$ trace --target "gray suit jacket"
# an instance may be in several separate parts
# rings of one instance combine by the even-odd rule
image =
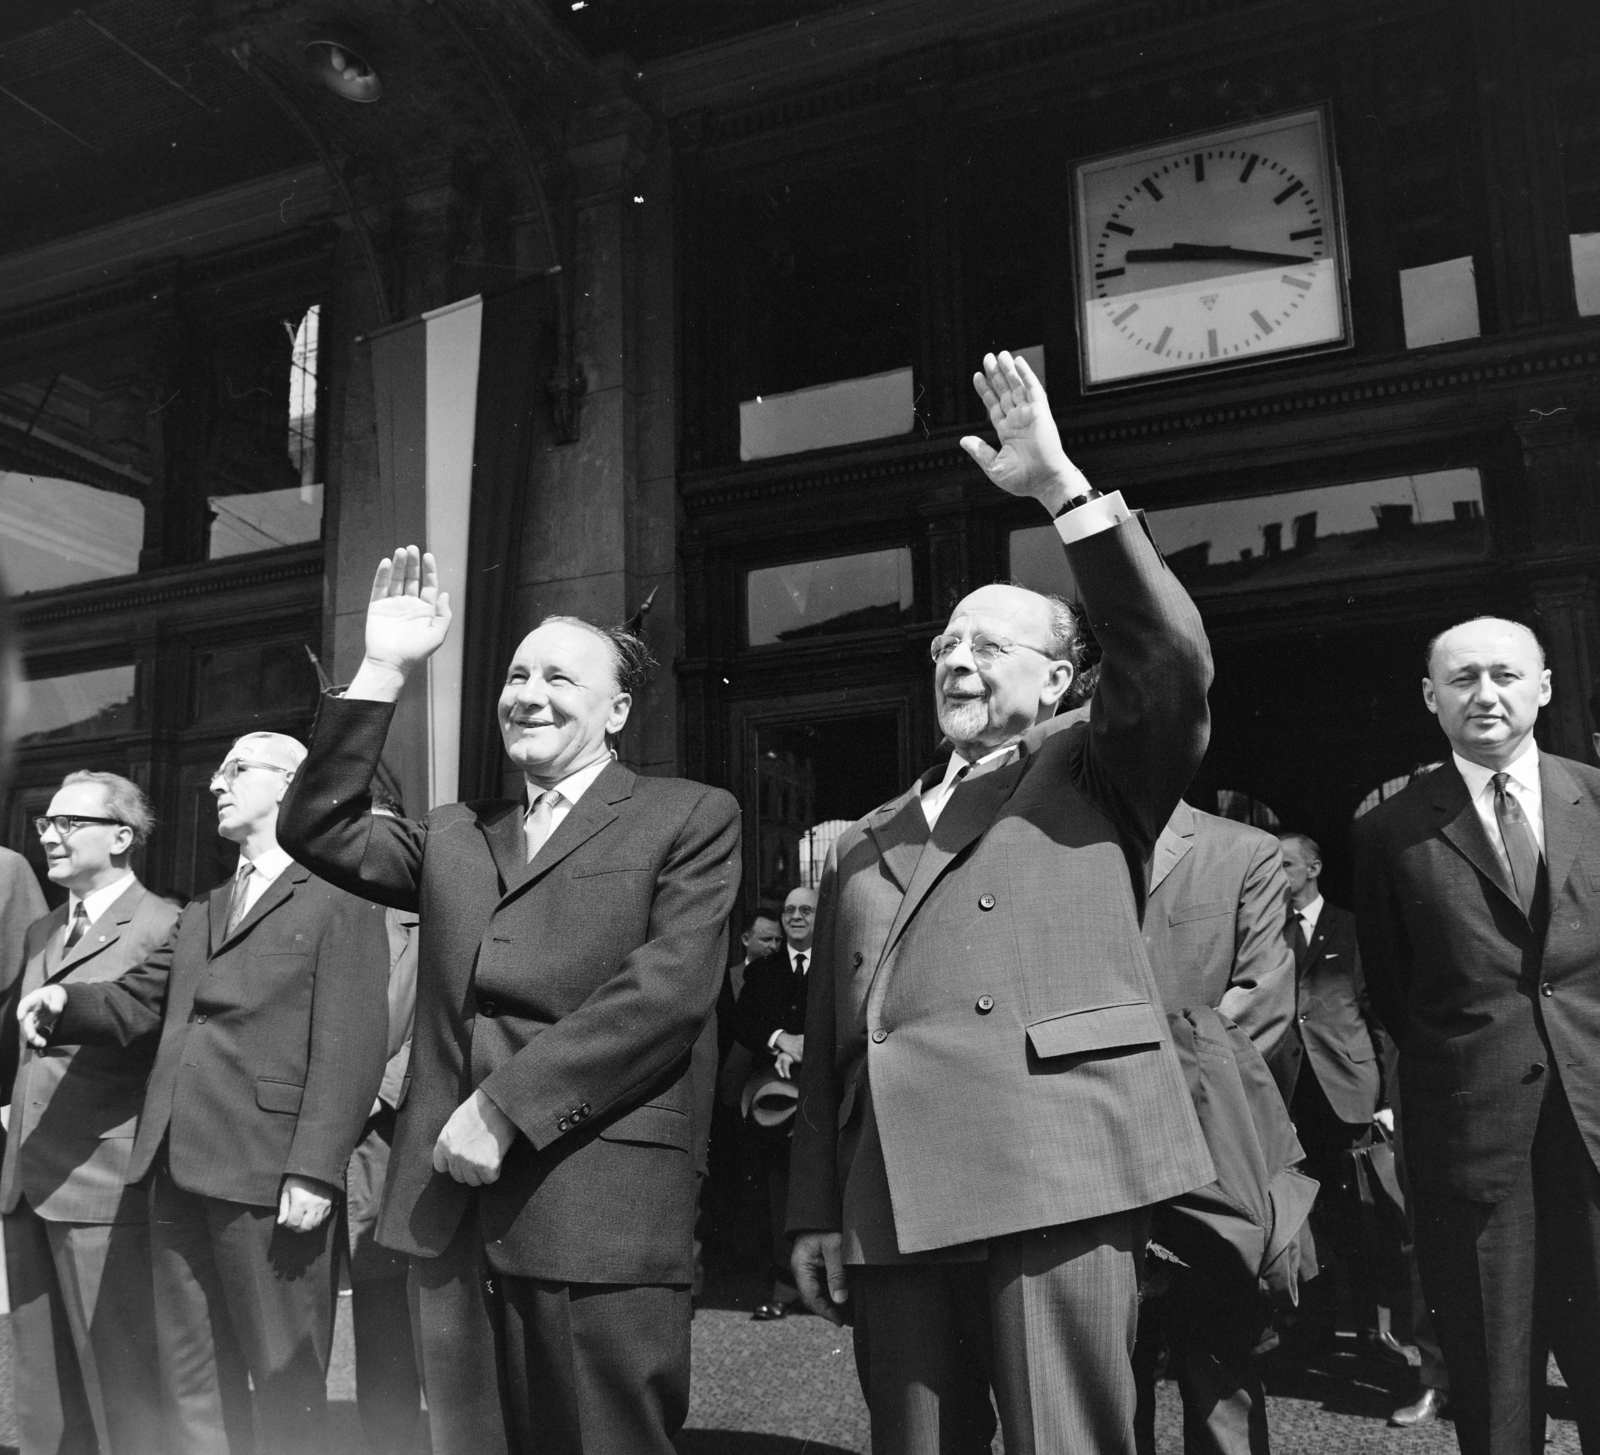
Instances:
[[[1,1029],[17,1062],[8,1144],[0,1174],[0,1212],[14,1212],[23,1196],[38,1215],[48,1220],[95,1224],[144,1220],[144,1192],[126,1186],[137,1121],[157,1045],[153,1031],[125,1046],[55,1046],[41,1052],[23,1043],[13,1012]],[[181,911],[135,881],[93,922],[73,950],[63,955],[59,933],[68,918],[65,904],[36,921],[27,934],[27,965],[19,989],[23,995],[47,983],[74,985],[113,980],[164,945]]]
[[[1148,855],[1206,748],[1210,655],[1198,612],[1133,520],[1066,547],[1104,658],[1091,713],[1038,725],[1019,742],[1016,756],[976,770],[956,788],[931,834],[919,802],[920,783],[849,828],[838,840],[823,879],[808,991],[805,1056],[791,1163],[790,1230],[842,1230],[847,1261],[873,1263],[1146,1206],[1209,1182],[1215,1175],[1174,1050],[1139,926]]]
[[[10,994],[22,975],[25,963],[25,937],[30,926],[48,911],[48,906],[32,868],[23,856],[10,849],[0,848],[0,997]]]
[[[1278,840],[1262,830],[1193,809],[1181,800],[1157,842],[1144,918],[1144,937],[1168,1012],[1201,1005],[1218,1010],[1243,1029],[1268,1064],[1292,1021],[1295,994],[1294,961],[1283,937],[1287,884]]]

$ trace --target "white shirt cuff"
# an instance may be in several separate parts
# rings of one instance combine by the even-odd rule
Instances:
[[[1132,513],[1126,506],[1120,491],[1113,491],[1065,512],[1054,520],[1054,525],[1063,544],[1069,544],[1111,528],[1132,517]]]
[[[776,1051],[778,1038],[784,1033],[781,1028],[772,1033],[769,1037],[766,1044],[769,1050]]]

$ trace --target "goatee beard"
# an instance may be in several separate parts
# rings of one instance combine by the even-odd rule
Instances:
[[[976,741],[988,726],[987,702],[983,699],[971,699],[957,703],[941,702],[938,712],[939,724],[946,737],[956,743]]]

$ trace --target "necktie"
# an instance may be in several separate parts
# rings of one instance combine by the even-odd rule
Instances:
[[[1519,901],[1526,915],[1532,912],[1536,882],[1541,855],[1531,828],[1516,797],[1507,790],[1509,774],[1500,771],[1492,776],[1495,793],[1495,812]]]
[[[794,958],[794,967],[797,974],[803,978],[806,972],[806,954],[803,952],[797,952]]]
[[[248,905],[247,884],[254,870],[253,862],[247,859],[241,858],[233,887],[226,929],[227,935],[231,936],[247,913]]]
[[[950,780],[947,787],[942,794],[934,799],[932,811],[925,810],[931,832],[962,781],[971,769],[972,763],[965,763]]]
[[[84,903],[81,899],[77,904],[65,942],[64,949],[70,952],[82,938],[88,927],[88,919]]]
[[[553,810],[561,795],[556,789],[550,789],[540,794],[525,815],[524,828],[527,862],[531,862],[551,835],[553,827]]]
[[[1286,937],[1297,967],[1303,959],[1308,946],[1303,920],[1298,910],[1291,908],[1288,914],[1288,921],[1286,927]]]

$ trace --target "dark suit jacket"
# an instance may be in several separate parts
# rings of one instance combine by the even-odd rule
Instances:
[[[1219,1010],[1244,1031],[1268,1063],[1289,1028],[1294,1008],[1294,964],[1283,935],[1287,884],[1278,839],[1260,829],[1196,810],[1180,800],[1156,845],[1143,924],[1144,938],[1167,1011],[1174,1013],[1197,1005]]]
[[[475,1193],[431,1166],[437,1135],[457,1106],[479,1087],[520,1129],[495,1183],[475,1191],[488,1261],[503,1273],[570,1282],[689,1283],[692,1272],[694,1090],[690,1052],[713,1010],[740,871],[738,806],[727,793],[683,780],[641,777],[614,762],[600,774],[529,865],[524,859],[523,802],[498,800],[442,806],[418,822],[370,814],[368,788],[393,712],[388,705],[330,697],[323,701],[309,756],[280,812],[280,836],[291,851],[348,889],[421,914],[411,1093],[400,1114],[379,1229],[380,1242],[424,1257],[443,1253]]]
[[[342,1188],[345,1167],[377,1093],[387,1053],[389,946],[381,908],[343,893],[293,863],[269,886],[231,936],[224,934],[233,885],[227,882],[184,910],[173,935],[138,967],[115,980],[67,986],[67,1005],[52,1034],[52,1044],[131,1045],[160,1027],[160,1039],[126,1176],[133,1182],[148,1173],[165,1138],[173,1180],[188,1192],[257,1206],[277,1207],[282,1177],[292,1173]]]
[[[1552,1064],[1557,1067],[1591,1159],[1600,1160],[1600,771],[1544,753],[1540,760],[1548,912],[1525,915],[1452,760],[1355,821],[1357,925],[1372,1002],[1385,1027],[1399,1044],[1407,1171],[1413,1187],[1483,1202],[1503,1198],[1525,1168]]]
[[[787,948],[780,949],[753,962],[746,968],[743,992],[734,1009],[734,1037],[755,1056],[771,1058],[768,1042],[776,1030],[803,1035],[805,1027],[807,975],[793,972]],[[809,949],[806,953],[808,968],[812,961]]]
[[[1299,1075],[1313,1074],[1335,1113],[1345,1122],[1364,1125],[1384,1102],[1385,1033],[1372,1009],[1363,973],[1354,915],[1324,900],[1314,932],[1296,968],[1297,1001],[1294,1030],[1284,1050],[1284,1078],[1290,1094]]]
[[[918,797],[930,776],[847,829],[837,842],[822,881],[791,1172],[789,1230],[843,1230],[846,1259],[870,1263],[1145,1206],[1209,1182],[1215,1175],[1175,1053],[1139,925],[1149,854],[1207,745],[1210,655],[1198,612],[1133,519],[1066,548],[1104,659],[1091,712],[1034,727],[1011,757],[978,768],[955,789],[931,835]]]
[[[27,933],[27,967],[0,1025],[9,1063],[17,1069],[11,1096],[10,1135],[0,1176],[0,1212],[13,1213],[24,1195],[33,1211],[47,1220],[92,1223],[144,1221],[144,1196],[126,1186],[136,1127],[157,1045],[154,1031],[127,1046],[59,1046],[40,1052],[23,1043],[15,1017],[15,1001],[46,983],[70,985],[112,980],[162,948],[179,916],[179,910],[135,881],[91,924],[73,950],[62,952],[57,935],[69,917],[66,903],[36,921]]]

